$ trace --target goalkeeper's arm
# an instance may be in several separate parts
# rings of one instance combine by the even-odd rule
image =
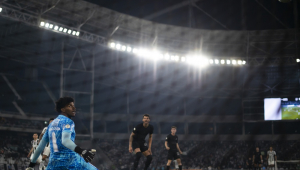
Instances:
[[[74,151],[83,157],[83,159],[87,162],[91,162],[95,155],[95,153],[91,150],[89,150],[83,149],[76,145],[71,139],[71,134],[72,133],[68,132],[63,131],[62,134],[62,143],[65,147],[69,148],[69,149]]]

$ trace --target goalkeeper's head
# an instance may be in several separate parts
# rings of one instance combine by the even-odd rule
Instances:
[[[55,110],[59,113],[60,113],[65,116],[70,118],[75,116],[76,112],[76,109],[74,103],[74,99],[70,97],[64,97],[60,98],[57,102],[56,100],[56,105]]]

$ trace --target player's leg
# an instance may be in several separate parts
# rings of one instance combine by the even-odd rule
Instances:
[[[148,151],[148,147],[143,144],[143,146],[140,146],[141,151],[146,158],[145,165],[145,166],[144,170],[147,170],[151,163],[152,159],[152,154]]]
[[[166,170],[170,170],[170,167],[172,160],[170,159],[169,158],[167,162],[167,166]]]
[[[137,143],[139,142],[134,142],[133,140],[132,147],[135,153],[134,167],[133,170],[137,170],[137,169],[139,162],[139,161],[142,156],[142,155],[139,144]]]
[[[182,163],[180,158],[178,158],[177,160],[176,158],[179,168],[179,170],[182,170]]]

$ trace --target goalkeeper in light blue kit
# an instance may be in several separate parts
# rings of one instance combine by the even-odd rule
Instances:
[[[52,121],[39,144],[32,158],[29,167],[25,170],[32,170],[35,165],[37,159],[44,149],[47,143],[50,142],[50,156],[48,165],[46,169],[49,170],[65,170],[69,169],[74,170],[97,170],[97,168],[90,164],[95,155],[95,150],[93,149],[89,150],[83,149],[78,146],[74,143],[75,137],[74,122],[70,119],[75,116],[76,109],[74,105],[74,99],[70,97],[64,97],[59,99],[56,103],[56,111],[62,114]]]

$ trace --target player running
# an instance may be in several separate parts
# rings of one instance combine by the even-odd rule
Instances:
[[[167,160],[168,158],[167,166],[167,170],[171,169],[170,168],[170,165],[173,159],[178,161],[177,162],[179,167],[179,170],[182,170],[182,165],[180,157],[180,154],[182,154],[182,152],[179,147],[178,142],[178,136],[176,134],[177,128],[174,126],[172,126],[171,129],[171,134],[170,134],[166,137],[165,146],[168,151],[168,155]]]
[[[93,150],[89,150],[83,149],[78,146],[74,143],[75,137],[75,127],[74,122],[70,119],[76,115],[76,109],[74,103],[74,99],[70,97],[64,97],[59,99],[56,103],[56,111],[61,113],[48,127],[44,135],[31,160],[28,170],[32,170],[35,164],[38,157],[46,146],[49,141],[50,143],[50,159],[46,170],[63,170],[67,169],[94,170],[98,169],[89,163],[94,158],[94,154]]]
[[[253,156],[253,160],[254,168],[260,170],[261,168],[261,166],[263,162],[262,156],[259,150],[259,147],[256,147],[256,151]]]
[[[46,159],[49,158],[50,152],[50,145],[48,142],[42,154],[42,160],[40,164],[39,169],[42,170],[46,169],[47,163]],[[48,127],[45,127],[42,132],[40,136],[39,135],[39,140],[40,142],[42,138],[46,131]],[[54,119],[55,118],[50,118],[49,122],[49,126],[50,124]]]
[[[144,170],[147,170],[151,163],[152,159],[151,147],[152,145],[152,138],[153,130],[154,130],[153,126],[149,124],[150,120],[150,116],[148,114],[144,114],[146,115],[143,115],[143,123],[139,124],[138,125],[134,127],[133,131],[130,136],[129,143],[129,152],[131,153],[134,151],[136,153],[136,157],[134,163],[134,169],[132,170],[137,170],[138,164],[140,159],[142,155],[143,154],[147,159],[145,163],[145,165]],[[149,133],[149,144],[147,148],[147,143],[145,142],[145,138]]]
[[[268,169],[275,170],[275,163],[277,160],[276,152],[273,150],[272,146],[271,146],[269,151],[267,153],[268,167]]]

